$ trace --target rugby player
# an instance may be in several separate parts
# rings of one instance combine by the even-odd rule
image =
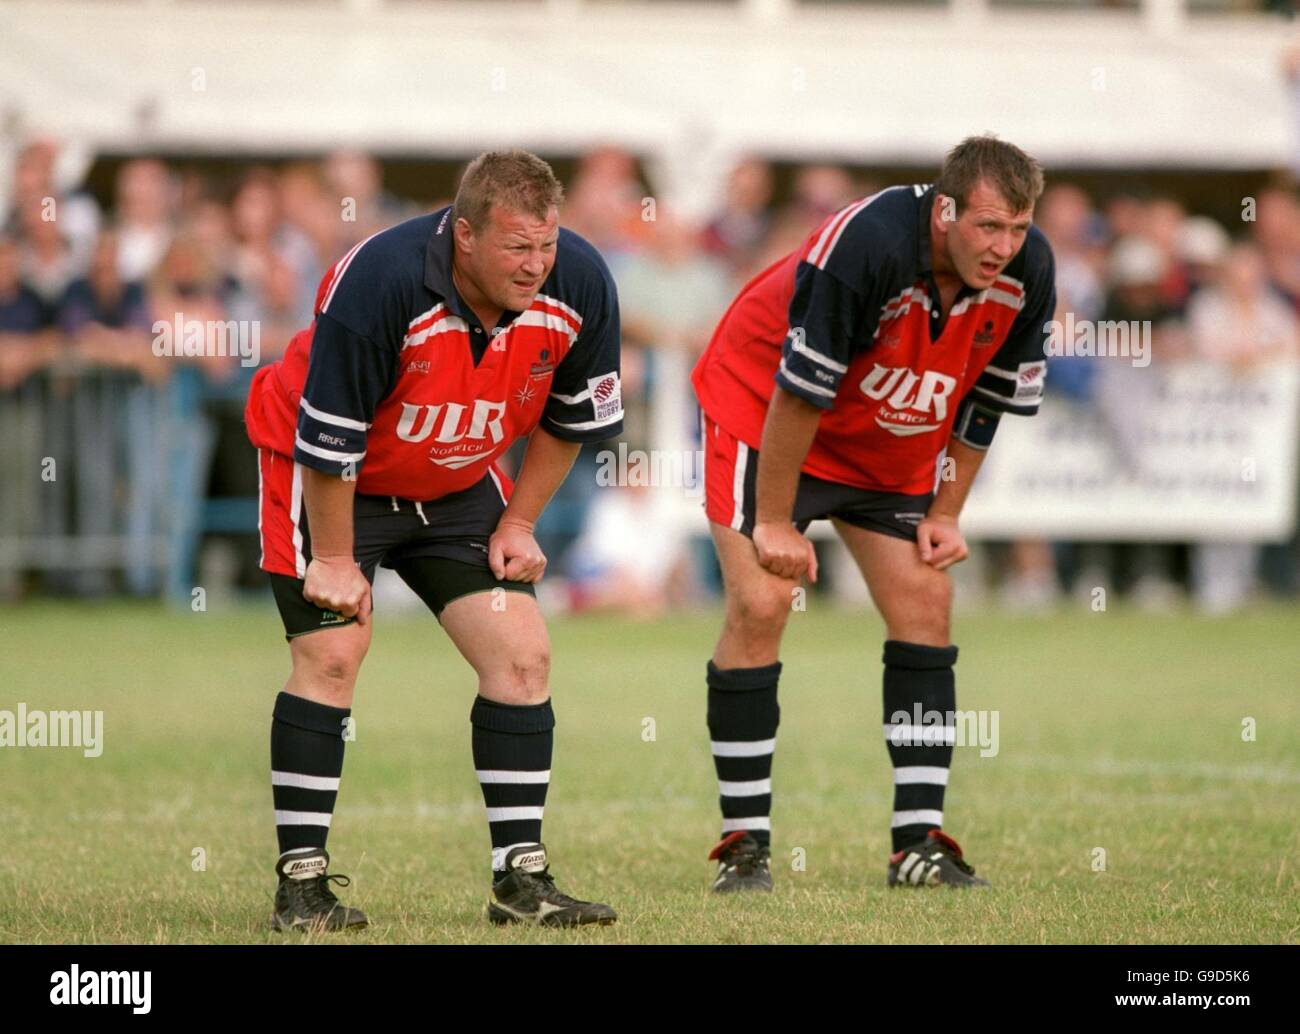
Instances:
[[[829,519],[851,553],[885,622],[883,693],[885,732],[895,778],[888,885],[965,887],[986,885],[941,826],[954,737],[956,646],[950,641],[950,566],[968,556],[958,517],[1002,414],[1035,414],[1043,392],[1045,326],[1055,306],[1053,258],[1046,240],[1030,221],[1044,182],[1039,163],[1011,144],[987,136],[967,138],[949,153],[935,185],[895,186],[855,202],[827,219],[794,251],[752,278],[727,310],[692,375],[702,412],[707,516],[725,582],[725,622],[707,671],[707,715],[723,818],[713,890],[770,890],[772,763],[778,720],[779,643],[801,578],[817,579],[817,556],[803,532],[812,520]],[[895,715],[942,713],[942,730],[925,736]]]
[[[394,570],[426,604],[478,676],[478,694],[470,711],[472,755],[488,813],[493,880],[487,915],[495,923],[524,921],[561,926],[614,922],[612,908],[563,895],[550,874],[540,830],[551,768],[554,720],[548,687],[549,641],[533,590],[547,563],[533,535],[534,524],[584,444],[619,434],[622,422],[617,292],[603,259],[587,241],[557,224],[563,189],[544,160],[518,150],[483,153],[468,165],[453,205],[381,231],[353,248],[326,273],[318,289],[313,325],[295,335],[283,359],[257,373],[245,411],[250,438],[259,451],[262,566],[269,574],[289,645],[293,671],[274,705],[271,735],[272,787],[279,847],[273,928],[335,930],[367,924],[361,910],[340,904],[330,884],[346,885],[347,877],[328,874],[326,843],[339,786],[354,686],[373,628],[371,584],[378,564]],[[514,486],[497,466],[497,459],[521,436],[529,442]]]

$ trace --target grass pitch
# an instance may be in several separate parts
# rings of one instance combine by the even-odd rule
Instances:
[[[562,890],[614,904],[618,925],[576,932],[491,928],[483,917],[488,877],[488,833],[468,747],[475,680],[431,618],[380,615],[360,684],[330,847],[334,869],[354,878],[342,898],[367,910],[373,924],[349,943],[888,942],[1292,942],[1300,940],[1300,611],[1277,606],[1222,620],[1071,608],[1037,616],[958,615],[958,707],[999,712],[998,754],[981,758],[977,747],[957,748],[945,824],[994,889],[980,893],[888,891],[884,885],[892,788],[880,717],[880,619],[872,612],[838,611],[816,601],[792,619],[783,654],[782,721],[774,770],[774,895],[713,899],[706,891],[714,867],[704,859],[717,836],[716,790],[704,720],[704,667],[717,631],[718,613],[684,614],[650,624],[594,617],[552,621],[557,742],[544,834]],[[0,942],[301,943],[269,932],[275,845],[268,774],[269,710],[287,672],[288,654],[270,606],[180,614],[153,606],[38,603],[1,611],[0,709],[103,709],[103,756],[86,759],[77,748],[0,748]]]

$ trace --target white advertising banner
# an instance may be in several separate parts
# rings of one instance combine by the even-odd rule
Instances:
[[[1221,366],[1189,362],[1135,367],[1122,359],[1100,359],[1093,403],[1088,406],[1053,397],[1049,366],[1046,397],[1039,415],[1032,418],[1003,417],[962,516],[962,529],[971,539],[1043,537],[1068,540],[1277,541],[1290,536],[1296,521],[1297,442],[1300,437],[1300,365],[1278,362],[1235,372]]]

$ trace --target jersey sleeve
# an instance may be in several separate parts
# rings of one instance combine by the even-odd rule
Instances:
[[[555,437],[574,442],[599,442],[622,433],[623,417],[620,377],[620,319],[616,286],[604,262],[596,257],[591,278],[591,302],[584,308],[581,326],[574,343],[556,369],[540,425]]]
[[[1045,345],[1048,334],[1047,324],[1053,317],[1056,304],[1054,261],[1047,241],[1036,234],[1025,246],[1035,245],[1034,252],[1027,256],[1024,303],[1013,323],[1006,339],[984,369],[967,397],[983,409],[1000,414],[1034,415],[1038,410],[1044,391],[1047,367]]]
[[[305,466],[336,476],[359,473],[366,451],[367,435],[377,406],[390,389],[396,366],[396,351],[357,334],[325,314],[318,316],[314,328],[307,376],[299,406],[294,459]]]
[[[822,409],[830,409],[853,354],[856,333],[862,322],[866,306],[859,292],[833,272],[804,260],[796,271],[794,290],[789,307],[788,328],[776,377],[778,386]]]
[[[333,266],[323,279],[318,297],[307,375],[299,405],[294,461],[335,476],[355,476],[361,468],[366,451],[367,436],[377,405],[390,392],[395,381],[403,330],[403,284],[385,269],[385,250],[373,246],[360,246]]]

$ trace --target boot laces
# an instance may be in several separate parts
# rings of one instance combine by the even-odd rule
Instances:
[[[539,873],[520,872],[520,876],[525,880],[530,890],[540,899],[564,907],[577,905],[582,903],[558,890],[548,865]]]
[[[320,911],[327,913],[336,907],[341,907],[339,900],[329,887],[330,882],[334,882],[341,887],[348,887],[351,882],[350,877],[340,874],[329,874],[302,881],[304,885],[301,890],[301,899],[313,912]]]

